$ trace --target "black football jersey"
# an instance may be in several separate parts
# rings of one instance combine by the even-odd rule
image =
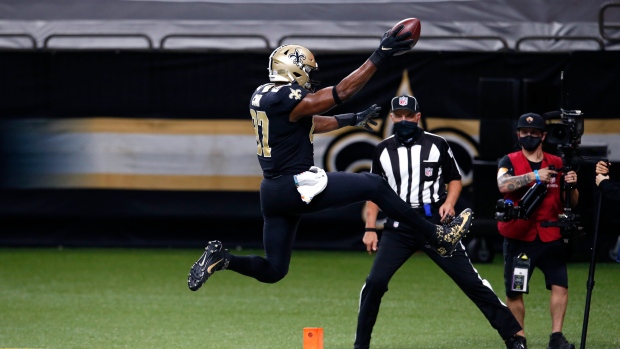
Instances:
[[[259,86],[253,94],[249,105],[257,142],[257,155],[265,178],[271,178],[286,174],[296,174],[306,171],[314,164],[313,141],[313,117],[305,117],[297,122],[289,122],[289,114],[309,92],[295,82],[290,84],[276,86],[270,83]]]

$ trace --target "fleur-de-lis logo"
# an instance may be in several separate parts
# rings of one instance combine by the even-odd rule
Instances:
[[[306,57],[304,54],[299,52],[297,48],[296,48],[294,53],[289,54],[288,58],[292,60],[294,64],[298,65],[302,64]]]
[[[289,98],[291,99],[300,100],[301,98],[301,90],[297,89],[296,90],[290,89],[291,93],[289,94]]]

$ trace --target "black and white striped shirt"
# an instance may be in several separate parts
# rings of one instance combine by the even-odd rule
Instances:
[[[377,145],[373,159],[371,172],[383,176],[397,194],[414,208],[421,207],[425,204],[433,204],[444,201],[447,195],[445,184],[453,180],[460,180],[461,176],[459,167],[447,142],[444,138],[428,132],[424,133],[418,140],[409,146],[402,145],[392,136],[386,139]]]

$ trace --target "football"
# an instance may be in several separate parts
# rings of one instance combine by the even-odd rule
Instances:
[[[411,47],[415,46],[420,36],[421,25],[420,21],[416,18],[408,18],[402,20],[392,27],[390,33],[401,25],[404,25],[403,29],[400,31],[400,35],[407,32],[409,32],[412,34],[406,39],[413,39]],[[406,53],[408,51],[404,51],[394,54],[399,55]]]

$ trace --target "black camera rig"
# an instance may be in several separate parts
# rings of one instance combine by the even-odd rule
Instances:
[[[544,114],[543,117],[548,120],[557,119],[559,114],[560,122],[549,124],[547,128],[547,144],[556,145],[558,154],[562,160],[563,166],[559,171],[566,173],[575,169],[580,163],[587,162],[586,158],[579,156],[578,148],[581,143],[581,138],[584,132],[584,114],[579,110],[566,110],[562,109],[558,112],[552,112]],[[572,211],[571,195],[576,186],[561,180],[564,197],[564,212],[558,215],[558,221],[545,221],[540,224],[544,227],[558,226],[564,240],[584,236],[583,228],[580,224],[580,215]]]
[[[568,103],[568,94],[564,90],[564,72],[562,71],[560,76],[561,96],[561,104],[562,108],[558,111],[550,112],[543,115],[544,118],[548,120],[559,119],[561,122],[551,123],[547,126],[547,136],[546,140],[548,144],[556,145],[558,154],[562,161],[563,167],[557,170],[566,173],[573,170],[577,172],[579,164],[589,162],[595,160],[581,157],[578,150],[581,143],[581,138],[584,133],[584,115],[580,110],[576,110],[564,108]],[[566,241],[569,239],[579,237],[584,235],[583,228],[580,224],[580,215],[572,211],[571,195],[576,186],[566,183],[562,177],[561,182],[562,190],[564,194],[564,212],[558,215],[558,221],[545,221],[540,224],[544,227],[555,226],[560,228],[561,235]]]
[[[560,123],[555,123],[547,125],[547,143],[559,146],[558,147],[575,149],[576,150],[581,142],[581,138],[584,132],[584,114],[579,110],[571,110],[565,107],[568,103],[569,94],[564,89],[564,71],[562,71],[560,77],[560,86],[561,90],[560,97],[560,103],[561,107],[560,111],[555,111],[549,112],[543,115],[546,120],[559,119]]]
[[[537,182],[531,187],[527,191],[519,201],[517,206],[510,200],[499,199],[496,204],[496,208],[495,219],[498,221],[502,221],[507,222],[514,219],[528,219],[531,215],[539,206],[547,192],[547,185],[541,182]]]

